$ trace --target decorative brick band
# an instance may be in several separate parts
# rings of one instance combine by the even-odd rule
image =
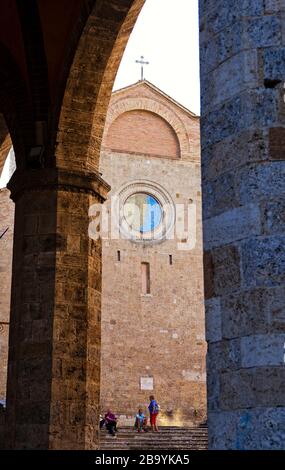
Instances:
[[[105,138],[108,134],[109,129],[112,123],[122,114],[136,110],[142,110],[151,112],[163,118],[173,129],[177,136],[179,143],[182,157],[188,155],[190,151],[190,144],[187,135],[187,131],[185,126],[181,119],[169,108],[159,101],[147,98],[132,98],[128,97],[117,100],[113,103],[109,109],[106,122],[103,141],[104,142]]]
[[[102,178],[100,175],[94,172],[74,172],[55,168],[51,169],[16,170],[8,184],[7,187],[11,192],[11,199],[15,202],[25,191],[35,191],[51,189],[68,191],[89,193],[99,198],[103,202],[107,199],[107,195],[111,188]]]

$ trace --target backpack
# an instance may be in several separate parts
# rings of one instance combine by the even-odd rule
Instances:
[[[154,411],[155,413],[159,413],[160,409],[160,406],[157,402],[154,407]]]

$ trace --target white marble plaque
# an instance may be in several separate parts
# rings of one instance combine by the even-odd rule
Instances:
[[[152,391],[153,389],[153,377],[141,377],[140,380],[140,389],[143,390],[147,390]]]

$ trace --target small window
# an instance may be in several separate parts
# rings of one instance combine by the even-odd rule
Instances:
[[[118,249],[117,254],[117,261],[119,261],[120,263],[121,259],[121,253]]]
[[[172,265],[173,263],[173,259],[172,255],[169,255],[169,264]]]
[[[145,262],[141,263],[141,268],[142,286],[142,294],[147,295],[145,294],[150,294],[150,264]]]

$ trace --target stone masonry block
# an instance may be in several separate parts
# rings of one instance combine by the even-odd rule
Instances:
[[[279,127],[274,127],[269,129],[269,159],[272,160],[285,160],[285,128]]]
[[[254,1],[250,0],[242,0],[238,2],[234,0],[228,0],[226,4],[223,0],[217,0],[214,5],[213,2],[204,2],[208,7],[206,11],[208,27],[210,32],[215,34],[222,30],[226,27],[236,22],[237,18],[248,17],[255,17],[263,15],[263,9],[264,5],[262,0],[258,0]]]
[[[268,450],[283,450],[285,439],[285,407],[275,408],[269,407],[267,408],[261,408],[254,410],[220,411],[210,412],[208,416],[209,430],[209,445],[211,449],[216,450],[236,449],[237,450],[255,450],[259,449]]]
[[[240,172],[239,177],[240,184],[239,189],[239,195],[241,204],[246,204],[255,200],[275,198],[285,193],[285,166],[283,162],[269,162],[262,165],[252,165],[248,167],[244,167]]]
[[[222,213],[223,212],[238,206],[238,197],[236,189],[236,174],[229,172],[219,176],[215,181],[205,182],[203,184],[203,216],[204,220]]]
[[[206,340],[209,342],[213,342],[220,341],[222,337],[221,328],[222,324],[221,323],[221,315],[220,302],[220,298],[213,298],[205,301],[206,313]]]
[[[273,126],[277,122],[281,105],[280,98],[280,94],[278,89],[267,89],[262,88],[255,90],[247,90],[222,104],[209,112],[205,115],[204,109],[202,107],[202,119],[201,123],[202,137],[202,148],[220,141],[230,136],[234,136],[240,132],[246,130],[252,126],[259,128],[265,126]],[[204,92],[202,87],[202,93]]]
[[[282,199],[265,202],[263,211],[264,213],[263,218],[264,216],[264,230],[267,235],[272,234],[283,234],[285,231],[285,197],[280,198]]]
[[[214,370],[210,368],[209,367],[207,374],[207,394],[208,410],[214,411],[218,409],[219,409],[219,400],[220,390],[219,381],[220,377],[216,369]]]
[[[212,252],[214,271],[214,286],[216,295],[220,295],[225,294],[240,288],[241,283],[240,260],[240,256],[238,248],[233,245],[214,249]]]
[[[264,0],[264,10],[265,14],[271,14],[276,12],[280,12],[280,4],[282,1],[280,3],[280,0]]]
[[[284,365],[285,343],[285,334],[276,334],[270,335],[264,335],[246,336],[241,339],[241,350],[242,366],[245,367]]]
[[[204,221],[204,248],[207,250],[252,236],[261,234],[261,228],[260,211],[258,206],[250,203],[249,205],[228,211],[220,215]]]
[[[285,236],[271,236],[273,237],[260,238],[247,240],[241,244],[242,267],[243,275],[243,283],[247,288],[256,286],[271,287],[277,286],[285,281]]]
[[[242,291],[223,297],[221,305],[222,325],[222,334],[223,338],[237,338],[248,334],[261,333],[267,333],[270,329],[270,313],[268,303],[268,293],[262,289],[258,289],[242,292]]]
[[[233,371],[228,371],[221,374],[220,381],[220,403],[221,409],[234,409],[251,408],[255,406],[268,406],[272,405],[279,406],[284,406],[285,402],[285,397],[283,392],[285,381],[285,368],[277,368],[271,367],[269,368],[262,368]]]
[[[275,288],[269,290],[270,294],[268,297],[268,306],[270,318],[271,330],[273,332],[285,332],[285,288],[283,284],[279,287]]]
[[[264,78],[271,80],[283,80],[284,82],[285,76],[285,48],[279,48],[266,48],[264,51]]]
[[[209,299],[214,296],[215,292],[214,291],[214,272],[212,255],[210,251],[205,251],[204,254],[203,258],[204,274],[204,290],[205,300]]]
[[[216,35],[212,34],[207,31],[204,35],[205,40],[201,44],[201,52],[202,90],[203,88],[203,75],[216,68],[231,57],[246,49],[257,49],[261,47],[270,47],[279,46],[282,39],[282,20],[276,15],[264,16],[240,19],[236,21],[233,21],[231,25],[226,27],[220,31]],[[239,75],[243,73],[239,70]],[[217,17],[221,14],[219,11]]]
[[[268,157],[268,147],[266,139],[266,136],[262,130],[248,130],[235,135],[213,145],[204,148],[202,162],[202,176],[204,181],[216,179],[219,175],[228,171],[242,166],[247,163],[257,162],[266,160]]]
[[[240,93],[245,89],[256,87],[258,84],[258,58],[256,50],[249,50],[247,51],[243,51],[227,60],[223,63],[218,68],[213,71],[208,73],[203,79],[203,86],[204,92],[202,95],[202,107],[206,106],[208,111],[216,106]]]
[[[207,356],[208,370],[220,371],[235,370],[240,369],[241,365],[240,339],[234,339],[232,340],[225,340],[218,342],[208,344],[208,354]]]
[[[223,371],[220,375],[220,406],[221,410],[234,410],[244,408],[250,408],[254,407],[255,403],[254,382],[254,378],[255,370],[241,370],[235,371],[229,370],[227,371]]]

